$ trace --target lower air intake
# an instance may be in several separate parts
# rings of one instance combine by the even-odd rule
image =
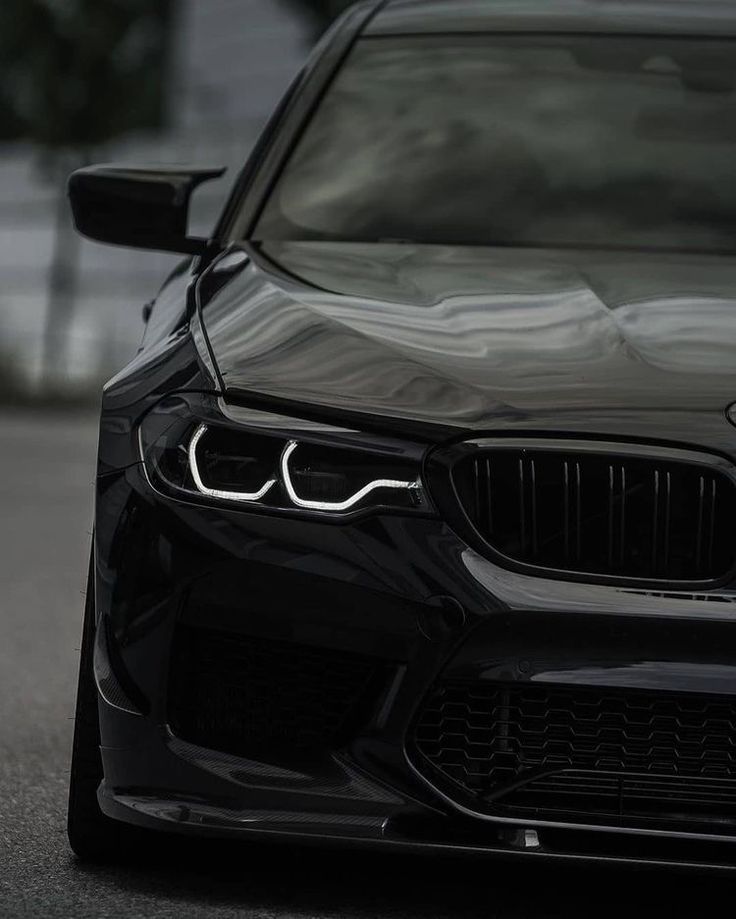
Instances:
[[[174,734],[182,739],[207,748],[240,755],[277,754],[287,756],[304,755],[333,747],[343,739],[371,696],[376,674],[374,662],[360,656],[285,642],[259,639],[211,630],[179,626],[174,641],[169,683],[168,704],[169,723]]]
[[[736,701],[725,698],[670,693],[624,692],[613,690],[521,687],[447,681],[437,686],[425,703],[414,729],[414,754],[417,765],[428,778],[444,783],[450,794],[475,797],[479,808],[504,815],[543,819],[605,820],[645,819],[731,823],[736,827]]]

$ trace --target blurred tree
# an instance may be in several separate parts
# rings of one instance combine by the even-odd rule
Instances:
[[[287,0],[287,4],[307,19],[314,38],[318,38],[341,13],[349,7],[354,4],[355,0]]]
[[[169,63],[169,35],[174,0],[0,0],[0,140],[25,139],[36,145],[44,175],[60,189],[56,221],[56,241],[49,276],[49,291],[44,346],[44,375],[51,381],[63,364],[64,348],[74,306],[77,248],[66,204],[65,177],[71,169],[86,162],[104,144],[130,131],[161,128],[165,122]]]

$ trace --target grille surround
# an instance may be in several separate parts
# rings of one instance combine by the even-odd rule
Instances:
[[[429,481],[436,504],[450,524],[478,551],[507,568],[537,576],[605,584],[666,586],[671,589],[713,588],[730,582],[736,573],[736,542],[729,523],[736,518],[736,470],[730,461],[720,455],[658,445],[543,438],[493,437],[464,442],[434,453],[429,462]],[[474,504],[469,468],[479,463],[482,489],[485,462],[505,462],[507,470],[492,484],[498,494],[506,495],[506,532],[499,537],[490,527],[491,511]],[[575,486],[562,480],[566,470],[573,479],[575,463],[583,471],[582,490],[578,484],[577,497],[588,498],[582,529],[569,524],[566,516],[575,517]],[[510,482],[509,465],[523,462],[525,471]],[[597,479],[592,502],[590,484],[585,478],[595,466]],[[556,465],[558,481],[550,483],[549,469]],[[639,527],[638,541],[630,539],[632,524]],[[713,546],[716,562],[708,564],[709,546]],[[562,558],[566,539],[573,550]],[[655,504],[655,472],[659,474],[658,493]],[[626,478],[628,470],[636,470],[630,482]],[[517,523],[508,523],[514,513]]]
[[[736,834],[736,697],[556,685],[506,684],[467,680],[440,680],[423,701],[411,729],[408,750],[413,766],[434,788],[473,811],[493,817],[549,823],[688,828],[694,832]]]

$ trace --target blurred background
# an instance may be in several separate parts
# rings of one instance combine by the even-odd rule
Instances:
[[[0,7],[0,401],[10,405],[32,402],[70,404],[96,400],[101,383],[133,356],[142,332],[141,306],[153,296],[178,257],[103,247],[80,239],[73,231],[65,190],[66,176],[76,167],[93,162],[189,162],[229,167],[225,179],[207,186],[195,196],[192,231],[205,234],[212,227],[229,189],[267,118],[321,33],[350,3],[346,0],[2,0]]]

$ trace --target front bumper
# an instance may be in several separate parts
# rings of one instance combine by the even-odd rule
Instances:
[[[427,695],[444,675],[478,684],[655,693],[736,700],[736,660],[732,640],[736,593],[729,589],[697,595],[544,580],[502,570],[473,551],[439,520],[384,515],[339,526],[170,502],[152,491],[139,464],[99,479],[96,527],[98,634],[95,655],[105,779],[98,797],[110,817],[145,826],[198,835],[278,837],[424,850],[725,866],[736,863],[736,820],[725,807],[718,819],[655,820],[622,814],[584,821],[529,812],[511,817],[470,798],[425,765],[413,747],[414,727]],[[368,662],[370,673],[356,690],[344,682],[345,668],[332,663]],[[205,659],[206,667],[182,672],[186,656]],[[331,673],[345,708],[329,703]],[[299,671],[297,648],[312,662],[310,673]],[[224,660],[243,678],[226,680]],[[291,725],[285,716],[291,704],[300,715]],[[258,671],[258,685],[248,685],[248,673]],[[207,705],[225,717],[210,718]]]

